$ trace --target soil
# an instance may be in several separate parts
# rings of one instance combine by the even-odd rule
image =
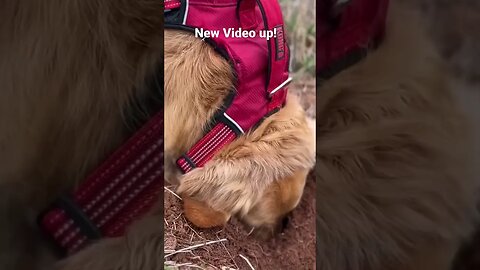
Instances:
[[[186,220],[182,213],[182,205],[180,200],[166,189],[164,196],[165,210],[165,252],[166,256],[165,269],[190,269],[253,269],[310,269],[315,269],[315,195],[316,183],[315,178],[312,173],[308,178],[303,197],[298,207],[292,212],[286,229],[280,234],[266,242],[260,241],[250,235],[248,230],[238,220],[232,219],[225,227],[206,230],[199,230]],[[174,251],[217,240],[227,239],[222,242],[218,242],[192,249],[188,251],[167,256]]]

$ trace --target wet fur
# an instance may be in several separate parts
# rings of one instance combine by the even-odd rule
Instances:
[[[470,132],[464,117],[455,103],[448,85],[448,74],[433,47],[426,38],[417,15],[393,3],[389,15],[385,42],[363,61],[328,81],[320,83],[317,98],[317,163],[316,167],[317,183],[317,269],[329,270],[447,270],[461,240],[469,235],[476,216],[474,179],[471,174],[470,153]]]
[[[257,129],[242,136],[227,146],[202,168],[198,168],[182,176],[174,164],[176,158],[188,150],[203,134],[211,118],[234,85],[234,77],[232,67],[210,45],[197,39],[192,35],[186,32],[167,30],[165,38],[165,134],[166,180],[179,184],[177,191],[184,196],[190,196],[217,211],[225,213],[226,217],[237,214],[251,226],[273,230],[282,217],[296,206],[302,193],[307,173],[314,163],[314,145],[312,132],[307,123],[305,113],[294,96],[288,96],[286,107],[265,120]],[[278,183],[285,182],[302,187],[298,189],[289,189]]]
[[[151,94],[145,87],[147,78],[152,74],[161,57],[162,51],[162,7],[158,0],[102,0],[44,1],[20,0],[16,1],[0,1],[0,126],[0,269],[52,269],[56,258],[36,227],[35,221],[36,215],[62,192],[70,190],[80,181],[129,135],[150,113],[143,103]],[[63,269],[150,269],[148,265],[160,265],[162,252],[161,211],[157,212],[158,219],[147,233],[141,230],[130,233],[136,236],[102,241],[64,262]],[[132,264],[139,266],[131,268]]]

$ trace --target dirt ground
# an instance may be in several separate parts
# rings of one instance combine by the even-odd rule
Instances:
[[[315,269],[315,247],[316,243],[315,222],[315,194],[316,182],[312,173],[308,178],[303,197],[299,205],[290,216],[288,225],[282,234],[267,242],[260,241],[249,234],[249,228],[244,227],[238,220],[232,219],[225,227],[206,230],[196,228],[186,220],[183,214],[181,200],[172,193],[176,187],[166,187],[164,194],[165,264],[165,269],[171,270],[176,269],[206,269],[210,270],[251,269],[259,270],[264,269]],[[289,91],[297,95],[306,111],[309,118],[314,122],[315,112],[315,78],[297,78],[294,83],[290,86]],[[182,249],[186,249],[183,253]]]
[[[288,225],[282,234],[267,242],[258,241],[254,237],[249,235],[249,231],[238,220],[232,220],[223,228],[204,230],[197,229],[185,219],[182,213],[180,200],[166,190],[165,195],[165,252],[166,258],[165,269],[189,269],[253,269],[292,269],[315,269],[315,188],[316,184],[314,176],[310,174],[303,198],[297,209],[295,209],[290,217]],[[210,244],[171,255],[173,250],[179,250],[208,242],[215,242]]]

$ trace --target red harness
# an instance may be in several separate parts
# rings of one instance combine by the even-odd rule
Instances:
[[[287,92],[287,85],[290,81],[289,74],[289,51],[286,41],[285,29],[281,10],[277,0],[165,0],[165,27],[190,31],[199,34],[199,29],[208,30],[219,35],[208,37],[196,35],[210,44],[222,55],[229,60],[236,75],[237,80],[234,89],[212,121],[213,127],[177,161],[179,167],[185,174],[196,167],[201,167],[208,161],[223,147],[235,139],[239,135],[249,131],[259,124],[263,119],[279,110],[285,103]],[[249,33],[248,37],[232,37],[231,33],[240,29]],[[269,33],[276,35],[268,40],[265,37]]]
[[[330,78],[342,70],[354,64],[367,55],[368,51],[378,45],[384,35],[386,18],[389,2],[389,0],[319,0],[317,4],[317,76],[322,80]]]
[[[184,173],[196,167],[203,166],[213,155],[239,135],[252,129],[261,122],[263,118],[275,112],[284,104],[287,90],[289,53],[280,9],[276,0],[181,0],[164,0],[166,27],[192,31],[194,27],[220,31],[219,37],[203,39],[230,61],[237,76],[236,89],[229,96],[213,121],[216,125],[177,162]],[[158,200],[162,191],[163,181],[163,110],[158,113],[100,166],[68,196],[61,197],[55,204],[39,217],[40,226],[64,254],[70,254],[82,248],[92,239],[121,236],[133,221],[146,213]],[[383,35],[388,0],[320,0],[317,4],[317,72],[320,79],[328,78],[362,58],[372,44],[376,44]],[[228,38],[223,35],[223,27],[241,28],[257,32],[256,38]],[[259,37],[260,30],[276,30],[276,37],[269,40]]]

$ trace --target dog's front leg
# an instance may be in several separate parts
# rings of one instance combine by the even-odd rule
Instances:
[[[102,239],[102,240],[94,244],[58,263],[55,269],[62,270],[142,270],[163,269],[163,212],[159,203],[150,214],[133,225],[124,237]]]
[[[262,134],[250,134],[240,138],[223,151],[215,158],[209,162],[204,167],[195,169],[182,177],[177,192],[205,202],[214,209],[230,213],[247,211],[257,200],[267,186],[273,182],[288,176],[301,169],[310,169],[314,163],[314,158],[311,132],[300,129],[298,125],[281,126],[274,123]]]

